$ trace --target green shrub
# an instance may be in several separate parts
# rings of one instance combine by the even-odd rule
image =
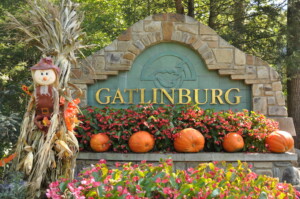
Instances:
[[[8,116],[3,115],[1,111],[0,112],[0,141],[1,139],[0,146],[0,160],[3,156],[4,158],[5,152],[6,152],[11,150],[13,145],[17,142],[18,137],[19,133],[20,124],[22,120],[19,114],[13,113]]]
[[[23,174],[19,172],[15,172],[9,171],[8,173],[7,171],[2,179],[0,179],[0,198],[3,199],[21,199],[25,198],[25,191],[26,191],[25,187],[25,183],[23,180]]]
[[[89,143],[91,136],[98,133],[104,133],[109,136],[112,144],[112,151],[117,152],[129,152],[128,140],[132,134],[138,131],[147,131],[154,135],[155,141],[155,146],[153,151],[160,151],[165,152],[174,151],[173,145],[173,141],[179,131],[185,128],[194,128],[200,131],[205,136],[205,146],[204,151],[218,152],[223,150],[222,143],[224,136],[231,132],[236,132],[243,136],[245,143],[243,151],[256,152],[266,152],[265,142],[265,137],[273,131],[278,129],[278,123],[270,119],[267,119],[264,115],[245,110],[241,112],[234,112],[230,110],[226,111],[220,111],[216,112],[211,110],[204,110],[196,106],[189,105],[187,106],[166,106],[154,107],[150,105],[146,106],[137,105],[127,109],[99,108],[89,107],[81,111],[83,114],[77,117],[83,122],[75,129],[77,133],[77,137],[79,141],[81,150],[90,150]]]
[[[160,198],[158,199],[171,198],[177,199],[186,198],[201,198],[205,199],[214,198],[241,199],[252,199],[256,198],[263,199],[296,198],[299,193],[293,188],[291,184],[281,183],[277,179],[263,175],[258,175],[250,170],[248,165],[239,161],[236,167],[224,162],[199,164],[196,168],[190,168],[186,170],[174,170],[171,158],[161,162],[156,166],[148,164],[144,161],[139,165],[128,163],[122,164],[116,163],[117,169],[111,169],[107,167],[104,160],[100,160],[98,164],[89,168],[83,170],[75,180],[61,179],[50,184],[47,194],[48,198],[52,198],[56,199],[63,198],[92,198],[96,199],[105,198],[122,198],[127,199],[150,198]]]
[[[9,155],[8,154],[12,153],[13,147],[17,141],[19,133],[20,125],[22,118],[21,120],[20,114],[13,113],[8,116],[3,115],[1,111],[0,112],[0,141],[1,139],[0,146],[0,160],[5,157]],[[0,166],[0,176],[4,175],[4,171],[6,168],[7,170],[9,165],[7,165],[3,167]]]

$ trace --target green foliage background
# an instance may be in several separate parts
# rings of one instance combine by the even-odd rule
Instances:
[[[211,26],[227,41],[237,47],[246,52],[260,57],[275,67],[282,76],[285,77],[285,71],[284,67],[286,39],[286,0],[279,1],[267,0],[245,0],[241,1],[233,0],[226,1],[222,0],[194,0],[195,12],[195,18],[203,23]],[[32,45],[25,45],[20,36],[14,31],[9,31],[5,28],[6,20],[5,11],[8,11],[20,19],[25,15],[29,14],[26,4],[26,0],[0,0],[0,120],[5,122],[0,124],[0,158],[4,156],[12,147],[15,142],[19,132],[19,127],[27,102],[28,96],[20,90],[23,83],[28,86],[32,83],[29,68],[39,60],[41,55]],[[80,9],[86,15],[82,26],[87,35],[83,38],[85,44],[97,44],[94,47],[84,51],[85,55],[89,55],[109,44],[122,32],[128,27],[147,16],[158,13],[176,12],[174,0],[73,0],[80,4]],[[184,7],[187,7],[187,1],[183,0]]]

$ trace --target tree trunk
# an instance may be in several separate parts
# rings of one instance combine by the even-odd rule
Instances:
[[[300,139],[300,84],[300,19],[299,21],[300,15],[300,0],[288,0],[288,14],[287,18],[288,22],[287,48],[287,54],[288,58],[287,67],[287,74],[288,80],[287,84],[288,98],[288,111],[289,117],[293,117],[297,136],[295,144],[298,149],[300,147],[299,143]]]
[[[147,6],[148,16],[152,15],[151,14],[151,4],[150,0],[147,0]]]
[[[188,16],[195,18],[193,17],[195,17],[194,8],[194,0],[188,0]]]
[[[300,102],[300,72],[298,72],[298,73],[288,80],[287,84],[288,92],[288,111],[289,117],[292,117],[294,121],[295,128],[297,135],[295,142],[295,147],[298,148],[300,147],[299,143],[300,139]]]
[[[209,10],[209,14],[208,25],[209,27],[216,30],[217,28],[217,21],[218,11],[217,6],[218,8],[217,4],[218,0],[210,0]]]
[[[182,0],[174,0],[175,2],[176,13],[180,14],[184,14],[184,8],[182,2]]]
[[[244,28],[245,9],[245,2],[242,0],[234,0],[233,16],[234,20],[233,27],[235,38],[233,41],[233,45],[238,48],[242,49],[243,36]]]

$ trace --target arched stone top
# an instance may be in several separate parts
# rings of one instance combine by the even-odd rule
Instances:
[[[149,47],[162,42],[176,42],[189,47],[198,53],[203,60],[209,70],[217,70],[220,75],[226,75],[231,77],[231,79],[243,81],[247,84],[252,86],[252,110],[257,111],[271,117],[286,117],[287,113],[284,96],[282,92],[282,85],[278,73],[265,62],[259,58],[245,53],[231,45],[223,39],[213,30],[207,26],[192,18],[184,15],[174,14],[157,14],[148,17],[134,24],[130,27],[108,46],[90,56],[84,61],[81,62],[81,66],[88,66],[84,67],[73,68],[72,73],[72,82],[80,86],[83,90],[86,89],[88,84],[92,84],[97,80],[104,80],[110,75],[117,75],[119,71],[123,71],[130,70],[133,62],[137,56]]]

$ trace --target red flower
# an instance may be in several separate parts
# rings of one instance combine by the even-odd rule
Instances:
[[[102,159],[100,159],[99,162],[101,164],[106,164],[106,160]]]

